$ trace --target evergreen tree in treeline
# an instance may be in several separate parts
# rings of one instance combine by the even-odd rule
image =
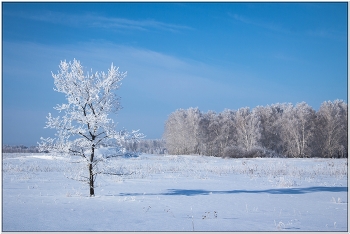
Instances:
[[[197,108],[179,109],[170,114],[165,124],[164,140],[169,154],[196,154],[223,157],[347,157],[348,152],[347,129],[347,104],[342,100],[323,102],[318,112],[304,102],[293,105],[289,103],[280,103],[264,106],[258,106],[253,109],[246,107],[235,110],[226,109],[220,113],[210,111],[203,113]]]

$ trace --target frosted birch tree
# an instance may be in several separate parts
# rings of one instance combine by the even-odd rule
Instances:
[[[345,153],[347,150],[347,105],[344,101],[340,100],[336,100],[332,102],[331,101],[323,102],[320,109],[317,113],[318,123],[318,141],[320,145],[322,155],[325,157],[344,157]]]
[[[219,118],[217,113],[213,111],[208,111],[208,112],[204,114],[205,121],[206,127],[205,125],[205,129],[202,129],[202,132],[205,137],[203,138],[205,143],[205,154],[211,156],[219,156],[219,145],[220,127]]]
[[[246,108],[241,108],[237,110],[235,119],[235,123],[237,132],[237,141],[238,145],[247,151],[249,151],[255,147],[259,146],[261,137],[261,133],[260,120],[258,115],[254,110],[252,111],[251,112],[249,107],[244,107]]]
[[[95,180],[97,175],[103,173],[103,169],[98,167],[99,163],[112,157],[125,153],[121,143],[127,140],[136,140],[144,136],[136,130],[129,133],[124,130],[117,132],[113,119],[109,118],[109,113],[116,113],[121,107],[118,96],[114,92],[119,89],[122,79],[126,76],[126,72],[122,73],[112,64],[107,73],[103,72],[90,73],[84,74],[83,67],[80,62],[74,59],[73,62],[60,61],[58,74],[51,73],[54,79],[55,91],[65,94],[68,103],[59,105],[53,108],[63,114],[63,116],[53,117],[50,112],[47,118],[46,128],[57,129],[56,138],[41,138],[41,142],[39,146],[40,151],[46,151],[78,156],[85,164],[88,171],[85,176],[82,176],[81,180],[89,184],[90,192],[90,196],[94,196]],[[115,147],[118,149],[114,155],[103,156],[96,154],[96,150],[102,147]]]
[[[198,108],[190,108],[186,110],[179,109],[171,114],[165,124],[165,130],[164,137],[166,140],[169,153],[176,154],[200,154],[200,142],[199,127],[201,116],[202,115]]]
[[[278,153],[283,153],[283,143],[281,137],[281,132],[282,118],[284,111],[289,105],[285,103],[278,103],[262,107],[264,106],[259,106],[254,109],[258,116],[261,122],[261,146],[269,150],[272,150]]]
[[[186,136],[185,141],[187,142],[188,146],[188,153],[195,154],[199,154],[199,148],[200,144],[199,139],[199,125],[201,116],[201,112],[200,111],[197,106],[197,108],[190,108],[186,110],[185,109],[186,114],[186,118],[184,119],[187,133]]]
[[[288,105],[283,114],[282,133],[282,138],[286,147],[286,151],[287,155],[294,157],[310,157],[312,154],[312,143],[314,135],[316,113],[306,102],[300,102],[302,103],[297,103],[295,107]]]
[[[220,133],[218,137],[219,143],[219,156],[223,156],[223,155],[225,148],[235,145],[237,136],[235,125],[235,118],[236,112],[233,110],[225,109],[223,112],[219,113]]]
[[[165,124],[165,126],[164,137],[166,141],[166,145],[167,149],[170,154],[181,154],[185,153],[186,143],[185,134],[186,136],[186,127],[184,122],[185,114],[185,110],[181,109],[179,109],[174,112],[170,114]]]

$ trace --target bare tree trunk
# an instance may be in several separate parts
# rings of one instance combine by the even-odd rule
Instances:
[[[92,166],[94,155],[94,145],[91,150],[92,150],[91,155],[89,167],[89,171],[90,177],[89,177],[90,193],[90,197],[94,196],[94,181],[93,166]]]
[[[90,162],[89,166],[90,180],[89,182],[90,186],[90,197],[94,196],[94,176],[92,170],[92,165]]]

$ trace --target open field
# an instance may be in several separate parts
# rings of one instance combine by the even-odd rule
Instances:
[[[133,158],[115,158],[108,166],[128,175],[122,176],[99,175],[96,182],[95,197],[89,197],[88,185],[68,178],[80,169],[74,158],[68,158],[43,154],[3,154],[2,209],[2,231],[344,231],[348,231],[348,186],[347,159],[292,159],[270,158],[240,159],[226,159],[202,156],[171,156],[143,155]]]

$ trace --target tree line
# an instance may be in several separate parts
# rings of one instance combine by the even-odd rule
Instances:
[[[164,138],[166,143],[166,147],[169,154],[194,154],[223,157],[323,157],[328,158],[332,157],[343,158],[348,156],[347,126],[347,104],[342,100],[322,102],[320,109],[316,111],[304,101],[295,105],[288,103],[280,103],[264,106],[258,106],[252,109],[246,107],[235,110],[226,109],[220,113],[210,111],[203,113],[197,108],[179,109],[170,114],[165,124]]]
[[[128,141],[123,143],[123,147],[129,152],[133,152],[151,154],[166,154],[167,152],[166,146],[165,144],[165,140],[161,139],[140,139],[142,140],[134,141]]]
[[[127,141],[122,143],[123,146],[126,150],[128,152],[142,153],[149,154],[167,154],[167,150],[165,144],[165,140],[163,139],[140,139],[142,140],[134,141]],[[39,149],[38,146],[34,146],[14,145],[4,145],[2,148],[2,152],[5,153],[39,153]]]
[[[28,147],[23,145],[3,145],[2,150],[3,153],[38,153],[39,151],[37,146],[32,146]]]

